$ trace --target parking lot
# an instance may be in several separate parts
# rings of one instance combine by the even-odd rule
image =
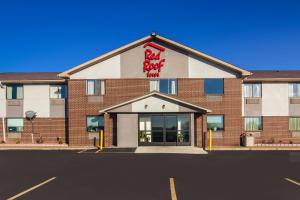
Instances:
[[[101,199],[108,200],[112,199],[145,200],[168,200],[176,198],[180,200],[204,200],[225,199],[231,200],[240,199],[246,200],[261,199],[299,199],[300,195],[300,171],[300,152],[279,151],[269,152],[248,151],[224,152],[213,152],[206,155],[135,154],[131,153],[104,153],[69,151],[28,151],[0,151],[0,199],[7,199],[19,195],[18,199],[44,199]]]

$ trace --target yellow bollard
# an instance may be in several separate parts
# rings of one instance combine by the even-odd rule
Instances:
[[[210,130],[209,133],[209,151],[213,150],[212,149],[212,130]]]
[[[100,151],[102,151],[103,147],[103,131],[101,128],[100,133],[100,142],[99,147],[100,145]]]

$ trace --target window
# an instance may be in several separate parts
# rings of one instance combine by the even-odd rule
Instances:
[[[8,132],[19,132],[23,131],[23,118],[7,118],[7,128]]]
[[[261,131],[262,129],[262,118],[260,117],[245,117],[244,120],[244,127],[245,131]]]
[[[64,85],[50,85],[50,98],[53,99],[61,99],[66,97],[66,86]]]
[[[162,79],[158,80],[150,80],[150,91],[158,91],[162,93],[169,94],[177,95],[177,90],[178,84],[176,79]]]
[[[204,82],[204,90],[205,94],[223,94],[224,92],[224,80],[222,79],[205,79]]]
[[[103,80],[87,80],[86,83],[86,94],[89,95],[104,95],[105,93],[105,81]]]
[[[300,117],[290,117],[289,120],[289,130],[294,131],[300,131]]]
[[[257,84],[258,83],[254,84],[244,84],[244,97],[261,97],[261,84]]]
[[[300,97],[300,83],[290,83],[289,86],[289,97]]]
[[[139,124],[139,130],[140,138],[140,142],[151,142],[151,117],[140,117]]]
[[[87,116],[87,131],[90,132],[99,132],[101,129],[104,130],[104,120],[103,116]]]
[[[23,99],[23,86],[21,85],[8,85],[6,88],[7,99]]]
[[[220,131],[224,130],[224,116],[222,115],[210,115],[212,116],[207,116],[207,126],[208,130],[218,131],[222,130]]]

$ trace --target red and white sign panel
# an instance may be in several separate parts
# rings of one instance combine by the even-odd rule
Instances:
[[[161,53],[165,51],[165,48],[151,42],[146,42],[148,43],[144,44],[145,52],[145,59],[143,65],[143,71],[146,73],[147,77],[159,77],[161,69],[163,68],[165,61],[166,60],[161,58]],[[150,47],[151,47],[155,49],[155,51],[149,48]]]

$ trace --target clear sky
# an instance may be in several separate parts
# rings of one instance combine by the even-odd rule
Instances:
[[[158,0],[107,0],[103,1],[99,0],[35,0],[0,0],[0,72],[23,71],[63,71],[74,66],[147,35],[154,31],[161,35],[248,70],[259,69],[300,69],[300,1],[292,1],[286,0],[282,1],[244,0],[236,1],[214,0],[174,0],[170,1]]]

